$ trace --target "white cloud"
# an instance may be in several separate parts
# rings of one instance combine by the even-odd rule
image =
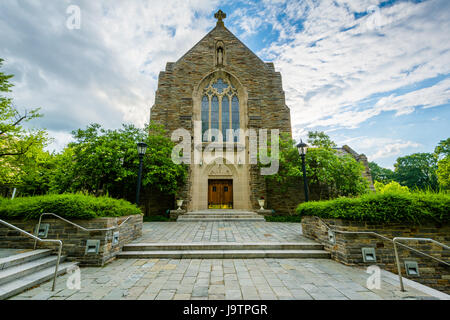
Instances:
[[[385,111],[394,110],[396,111],[396,115],[408,114],[414,111],[415,107],[422,106],[425,108],[429,108],[449,103],[450,99],[450,77],[441,81],[435,85],[407,93],[407,94],[395,96],[394,94],[380,99],[376,105],[377,109]]]
[[[277,69],[282,73],[287,102],[290,107],[294,135],[298,137],[317,127],[325,127],[328,132],[340,128],[357,128],[364,122],[388,110],[397,115],[407,114],[422,106],[428,108],[448,103],[450,83],[448,78],[425,88],[418,86],[422,81],[450,73],[450,3],[445,0],[431,0],[419,3],[404,1],[378,9],[381,0],[347,0],[263,1],[258,3],[242,0],[233,12],[227,12],[226,25],[232,30],[239,27],[238,37],[251,37],[262,28],[269,26],[280,34],[277,40],[260,53],[265,60],[273,60]],[[6,58],[5,69],[15,75],[14,97],[17,105],[28,107],[43,107],[42,125],[58,136],[57,132],[69,132],[93,122],[98,122],[109,128],[119,127],[122,122],[131,122],[139,126],[148,121],[150,108],[153,103],[159,71],[164,70],[166,62],[177,60],[214,26],[213,12],[218,9],[219,0],[125,1],[99,1],[79,0],[82,16],[81,30],[65,29],[66,9],[71,1],[35,1],[23,2],[5,0],[0,2],[0,57]],[[386,154],[393,154],[407,142],[414,148],[413,142],[395,138],[389,150],[383,145]],[[356,20],[355,12],[368,14]],[[395,91],[406,86],[411,92]],[[64,141],[65,137],[58,137],[57,141]],[[384,156],[381,151],[374,157]]]
[[[282,72],[288,105],[292,109],[292,123],[298,127],[309,128],[320,126],[353,128],[384,111],[394,111],[398,115],[407,113],[422,105],[429,107],[448,103],[450,85],[447,79],[431,87],[399,96],[394,94],[379,101],[374,95],[382,95],[407,86],[411,86],[431,78],[450,73],[450,40],[448,32],[450,28],[450,11],[448,1],[434,0],[421,3],[400,2],[389,7],[380,8],[357,20],[353,13],[365,11],[379,1],[340,1],[324,0],[316,3],[306,14],[303,30],[293,32],[287,36],[294,41],[278,41],[262,52],[266,57],[273,59],[277,68]]]
[[[406,149],[413,150],[422,146],[422,145],[416,142],[407,140],[391,138],[374,138],[365,136],[367,137],[351,138],[343,139],[341,144],[349,144],[353,149],[359,153],[363,153],[367,156],[369,161],[373,161],[383,159],[396,157],[402,154]]]
[[[0,2],[0,57],[5,58],[4,71],[13,74],[15,104],[29,108],[41,107],[44,115],[40,123],[60,140],[55,132],[69,132],[93,122],[99,123],[108,128],[118,128],[122,122],[133,123],[141,128],[149,119],[149,112],[154,100],[158,74],[165,69],[166,62],[175,61],[207,33],[214,24],[213,12],[217,2],[208,0],[140,1],[97,1],[81,0],[76,2],[81,9],[81,30],[70,30],[66,28],[66,10],[71,1],[44,1],[22,2],[7,0]]]

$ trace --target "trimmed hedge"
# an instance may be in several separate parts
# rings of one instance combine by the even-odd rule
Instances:
[[[171,221],[169,217],[164,216],[160,215],[152,215],[150,216],[144,216],[143,219],[144,222],[167,222]]]
[[[442,223],[450,221],[450,194],[425,192],[418,192],[416,193],[386,193],[382,194],[378,193],[367,194],[357,198],[338,198],[333,200],[302,203],[297,207],[296,212],[301,216],[317,216],[323,218],[334,218],[357,221],[380,222],[410,222],[414,223],[429,222],[435,222]]]
[[[15,219],[38,219],[41,213],[53,213],[66,218],[87,219],[92,219],[102,217],[117,217],[131,215],[141,214],[141,210],[134,205],[127,201],[115,199],[107,197],[97,197],[79,194],[65,194],[61,195],[49,195],[28,197],[16,198],[12,200],[3,198],[0,198],[0,218]]]

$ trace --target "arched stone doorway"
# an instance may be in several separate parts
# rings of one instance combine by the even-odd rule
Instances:
[[[207,152],[207,147],[213,140],[205,139],[204,132],[205,124],[209,124],[210,130],[215,128],[224,133],[224,125],[229,126],[228,128],[246,130],[248,126],[247,99],[247,92],[238,79],[231,74],[222,70],[217,70],[204,77],[196,87],[193,93],[193,115],[194,127],[200,123],[200,138],[194,134],[194,141],[193,152],[199,154],[193,154],[194,162],[191,166],[190,189],[190,199],[188,207],[190,211],[225,208],[241,209],[246,210],[251,209],[250,194],[248,156],[248,139],[242,135],[232,139],[227,139],[221,147],[223,153]],[[234,100],[238,100],[238,122],[234,122]],[[214,100],[219,114],[215,121],[216,127],[213,126],[213,106]],[[209,118],[205,116],[204,109],[209,106]],[[227,148],[231,146],[229,154]],[[228,107],[230,112],[225,112]],[[196,160],[199,156],[201,161]],[[217,194],[212,195],[213,191]]]

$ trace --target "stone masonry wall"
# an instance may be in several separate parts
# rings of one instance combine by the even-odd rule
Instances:
[[[248,95],[247,106],[247,129],[278,129],[282,132],[291,133],[290,111],[285,102],[285,97],[281,80],[281,74],[275,71],[273,63],[266,63],[261,60],[239,40],[223,25],[219,24],[202,39],[197,44],[175,63],[167,63],[165,71],[159,73],[158,88],[155,98],[155,102],[151,110],[151,120],[164,125],[171,135],[173,130],[180,128],[188,129],[193,136],[193,92],[205,76],[219,69],[236,77],[245,89]],[[250,188],[252,192],[250,200],[255,209],[259,208],[257,199],[266,193],[264,179],[255,174],[255,169],[250,169]],[[222,41],[224,45],[225,55],[224,65],[218,68],[215,63],[215,49],[217,41]],[[185,204],[186,208],[190,200],[189,196],[182,192],[181,197],[186,200]],[[187,180],[186,184],[189,188],[191,181]]]
[[[142,215],[134,215],[119,228],[111,231],[93,231],[87,232],[58,219],[43,218],[41,225],[45,224],[49,224],[48,234],[46,239],[58,239],[63,241],[63,255],[67,255],[69,260],[80,262],[80,265],[102,266],[115,258],[116,254],[120,252],[123,246],[142,235]],[[0,247],[7,248],[22,248],[24,249],[33,248],[34,244],[34,240],[12,229],[0,224]],[[125,216],[116,218],[101,218],[90,220],[70,220],[73,222],[85,228],[92,229],[101,229],[116,226],[129,217]],[[38,224],[38,220],[8,220],[8,222],[34,235],[36,225]],[[100,240],[99,254],[85,253],[87,239],[92,240]],[[38,243],[38,248],[48,248],[57,249],[57,245],[42,243]],[[114,232],[119,231],[119,243],[113,246],[112,242]]]
[[[328,240],[328,229],[314,217],[302,217],[302,223],[303,235],[322,243],[327,251],[331,252],[331,258],[347,265],[357,265],[368,266],[375,263],[364,263],[361,248],[366,247],[375,248],[376,260],[375,264],[386,270],[397,274],[394,251],[392,242],[370,235],[347,234],[335,233],[336,243],[332,245]],[[364,222],[347,221],[340,219],[322,219],[333,229],[347,231],[372,231],[391,239],[395,237],[411,237],[430,238],[448,245],[450,241],[450,224],[442,225],[429,223],[422,225],[398,224],[379,224]],[[398,246],[400,261],[403,276],[446,293],[450,293],[450,267],[416,253]],[[428,242],[407,241],[402,243],[445,261],[449,261],[450,250],[445,250],[441,247]],[[404,261],[417,261],[419,268],[419,276],[406,276]]]

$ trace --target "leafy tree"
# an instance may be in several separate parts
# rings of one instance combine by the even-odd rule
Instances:
[[[441,140],[437,146],[436,146],[434,151],[435,155],[439,158],[445,157],[449,157],[450,155],[450,138],[445,139],[447,140]]]
[[[69,144],[62,154],[56,157],[56,169],[51,182],[53,191],[61,193],[82,191],[98,195],[107,193],[114,197],[132,198],[135,192],[139,162],[136,146],[138,142],[143,141],[148,144],[148,149],[143,161],[143,177],[142,182],[143,186],[157,189],[162,192],[174,194],[184,181],[186,174],[186,166],[174,164],[171,159],[171,153],[174,143],[166,136],[162,127],[153,124],[142,130],[131,125],[124,125],[120,130],[105,130],[98,124],[92,124],[84,130],[80,129],[73,132],[75,142]]]
[[[21,156],[27,153],[33,146],[43,144],[46,140],[46,133],[42,130],[24,129],[23,124],[42,115],[38,114],[39,109],[35,109],[21,113],[17,109],[13,104],[12,98],[0,95],[0,158],[9,158],[2,163],[7,165],[7,163],[11,160],[11,157]],[[5,93],[11,92],[11,88],[13,85],[9,81],[14,75],[6,75],[0,71],[0,92]],[[0,68],[2,65],[4,60],[0,58]]]
[[[448,156],[438,162],[438,168],[436,172],[438,179],[439,185],[444,189],[450,189],[450,157]]]
[[[395,180],[404,186],[406,186],[412,189],[416,188],[421,189],[429,189],[438,190],[438,182],[436,173],[437,167],[437,161],[435,156],[430,153],[415,153],[410,155],[402,157],[399,157],[394,165],[395,169]]]
[[[450,137],[445,140],[441,140],[434,150],[434,154],[438,161],[437,166],[438,168],[436,172],[438,178],[439,186],[444,189],[450,189]]]
[[[31,148],[25,155],[19,157],[17,163],[18,161],[19,175],[18,173],[16,184],[22,196],[27,195],[41,195],[49,193],[52,172],[56,169],[54,158],[55,160],[55,155],[44,150],[44,145],[37,146],[37,145]]]
[[[394,180],[395,179],[395,175],[394,171],[390,170],[391,169],[380,167],[377,163],[373,162],[369,162],[369,166],[371,174],[373,181],[378,181],[384,183],[388,183]]]
[[[308,141],[309,145],[316,147],[319,147],[327,149],[331,149],[337,147],[337,145],[332,141],[328,135],[323,132],[313,131],[315,132],[312,131],[308,132]]]
[[[319,147],[309,148],[305,158],[308,181],[311,188],[317,189],[320,197],[352,196],[361,194],[367,191],[368,187],[368,181],[361,175],[364,169],[363,165],[359,163],[350,155],[338,155],[336,151],[330,148],[335,145],[325,133],[311,132],[308,142]],[[282,188],[288,186],[293,180],[297,181],[303,177],[301,159],[295,146],[296,142],[287,135],[282,135],[280,138],[279,155],[280,153],[278,174],[266,176],[266,179],[279,183]]]
[[[380,193],[387,193],[391,192],[398,193],[408,193],[410,192],[408,187],[406,186],[401,186],[398,182],[394,181],[392,181],[386,184],[383,183],[378,181],[375,181],[374,186],[376,191]]]

